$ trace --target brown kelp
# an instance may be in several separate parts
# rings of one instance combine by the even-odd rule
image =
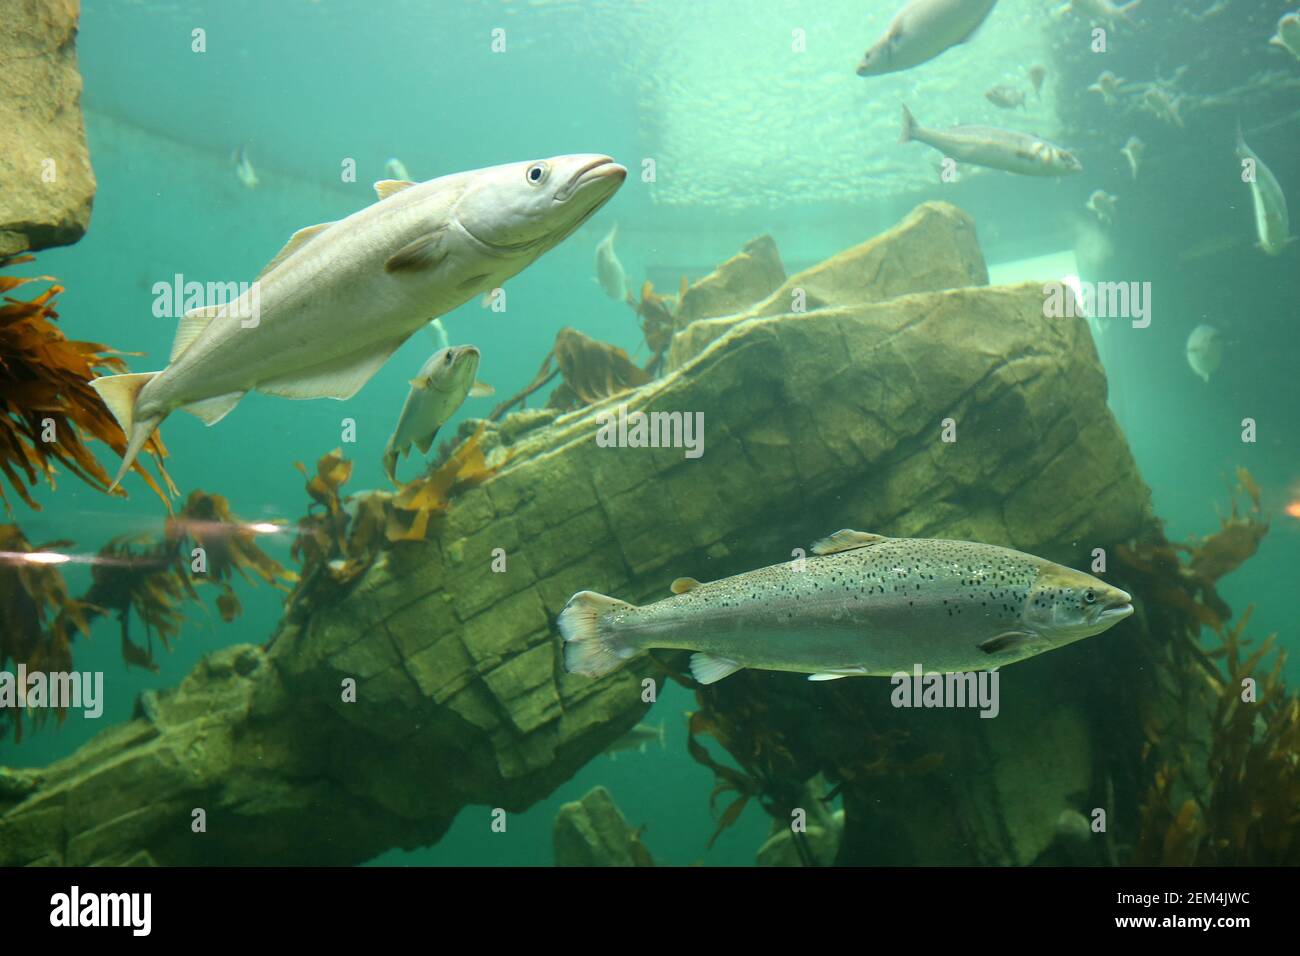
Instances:
[[[512,409],[525,406],[527,398],[559,376],[562,382],[554,389],[547,406],[567,412],[650,382],[653,377],[650,372],[635,365],[623,349],[591,338],[571,327],[565,327],[557,333],[555,345],[547,355],[534,378],[525,388],[496,407],[489,416],[490,420],[498,420]]]
[[[89,382],[106,372],[119,373],[127,370],[121,355],[103,344],[69,340],[55,324],[54,300],[64,289],[55,283],[38,297],[25,301],[6,296],[0,306],[0,468],[12,489],[33,509],[41,508],[28,491],[42,481],[54,487],[57,462],[91,486],[106,492],[111,480],[86,443],[99,439],[121,455],[127,440],[115,420]],[[133,467],[170,509],[168,494],[176,491],[162,463],[167,451],[156,433],[144,447],[157,464],[161,486],[140,461]],[[53,281],[50,277],[20,278],[0,275],[0,294],[32,281]],[[9,501],[0,482],[0,498],[9,512]],[[31,256],[14,259],[11,263],[31,261]]]

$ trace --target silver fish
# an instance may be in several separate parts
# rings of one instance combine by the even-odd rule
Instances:
[[[899,142],[904,143],[914,140],[928,144],[954,159],[976,165],[1025,175],[1044,176],[1062,176],[1080,171],[1082,166],[1071,153],[1036,136],[993,127],[979,126],[957,126],[944,131],[926,129],[917,123],[905,105],[902,109],[902,131]]]
[[[1137,178],[1145,148],[1145,143],[1136,136],[1130,136],[1125,145],[1120,151],[1126,158],[1129,164],[1133,178]]]
[[[1025,102],[1025,93],[1020,89],[1007,85],[997,85],[986,91],[985,98],[999,108],[1005,109],[1024,108]]]
[[[1121,20],[1130,25],[1134,23],[1130,15],[1143,0],[1132,0],[1125,4],[1117,4],[1109,0],[1068,0],[1063,6],[1057,9],[1056,13],[1073,12],[1097,22],[1103,23],[1113,30]]]
[[[858,76],[881,75],[905,70],[937,57],[948,49],[968,40],[985,20],[995,5],[997,0],[909,0],[894,17],[885,33],[864,55],[856,70]]]
[[[251,189],[257,187],[260,181],[252,164],[248,154],[247,144],[240,144],[232,156],[236,178],[246,187]]]
[[[1212,326],[1201,323],[1190,333],[1186,345],[1186,356],[1189,366],[1204,382],[1208,383],[1212,374],[1219,368],[1222,360],[1224,343],[1222,334]]]
[[[1103,222],[1109,224],[1113,222],[1115,214],[1118,197],[1099,189],[1091,194],[1086,204],[1087,208]]]
[[[1088,92],[1094,92],[1102,95],[1104,101],[1107,106],[1114,106],[1118,101],[1117,96],[1124,81],[1107,69],[1099,74],[1097,80],[1087,88]]]
[[[1279,19],[1275,35],[1269,39],[1269,43],[1289,52],[1300,60],[1300,13],[1289,13],[1284,15]]]
[[[687,578],[675,581],[672,597],[641,607],[589,591],[575,593],[558,617],[567,671],[595,678],[612,672],[628,659],[653,648],[692,650],[691,671],[699,683],[713,683],[743,668],[806,673],[817,679],[910,672],[917,663],[932,671],[957,672],[994,669],[1102,632],[1133,612],[1130,595],[1087,574],[1029,554],[985,544],[948,540],[891,538],[844,529],[814,544],[804,565],[788,562],[704,584]]]
[[[616,222],[609,232],[596,248],[595,259],[596,280],[607,296],[617,301],[633,302],[625,271],[614,250],[614,243],[617,237],[618,225]]]
[[[177,407],[191,412],[210,425],[222,419],[249,390],[294,399],[351,398],[407,338],[430,321],[517,274],[572,233],[616,192],[627,171],[604,155],[581,154],[478,169],[419,183],[383,181],[376,184],[379,201],[341,220],[299,229],[244,293],[231,303],[192,310],[182,317],[167,367],[160,371],[100,377],[91,382],[128,436],[123,463],[112,484],[115,488],[155,428]]]
[[[383,462],[385,473],[396,484],[395,471],[398,458],[406,455],[413,443],[425,455],[431,448],[440,428],[453,416],[468,396],[482,397],[493,393],[491,388],[475,381],[481,353],[473,346],[442,348],[426,361],[414,379],[393,432],[384,449]]]
[[[643,723],[638,724],[626,733],[614,741],[605,751],[612,759],[616,759],[616,754],[634,750],[644,754],[648,745],[657,741],[662,749],[666,749],[666,733],[665,722],[661,721],[657,726]]]
[[[1289,233],[1289,215],[1285,196],[1278,182],[1270,170],[1245,142],[1241,129],[1237,129],[1236,155],[1240,161],[1252,160],[1255,178],[1249,184],[1252,197],[1260,249],[1272,256],[1280,255],[1291,240]]]

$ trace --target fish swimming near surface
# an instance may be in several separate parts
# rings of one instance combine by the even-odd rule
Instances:
[[[605,155],[578,154],[472,170],[424,182],[384,181],[375,184],[379,201],[343,219],[300,229],[233,303],[193,309],[181,319],[167,367],[160,371],[106,376],[91,381],[129,438],[123,462],[112,486],[117,486],[153,430],[176,408],[187,410],[210,425],[222,420],[249,390],[292,399],[351,398],[408,337],[437,317],[511,278],[574,232],[612,196],[626,178],[626,169]]]
[[[882,37],[866,51],[856,70],[858,76],[881,75],[906,70],[935,58],[953,46],[966,42],[982,24],[996,4],[996,0],[908,0],[896,14]]]
[[[804,673],[817,680],[911,672],[918,663],[930,671],[953,672],[995,669],[1103,632],[1133,612],[1130,595],[1089,575],[1029,554],[986,544],[947,540],[892,538],[844,529],[814,544],[804,563],[789,562],[703,584],[687,577],[673,582],[673,596],[642,607],[589,591],[575,593],[558,616],[566,671],[596,678],[614,671],[628,659],[654,648],[693,650],[690,666],[696,680],[707,685],[745,668]]]
[[[1128,161],[1133,178],[1137,178],[1143,155],[1146,147],[1144,142],[1136,136],[1130,136],[1120,151]]]
[[[902,109],[902,129],[900,144],[915,140],[934,147],[950,158],[975,165],[1026,175],[1039,176],[1063,176],[1080,171],[1083,167],[1071,153],[1036,136],[994,127],[978,126],[956,126],[943,131],[926,129],[917,123],[905,105]]]
[[[1221,366],[1224,344],[1223,337],[1219,330],[1207,324],[1200,324],[1190,333],[1186,345],[1186,355],[1189,366],[1207,384],[1211,376]]]
[[[248,154],[247,144],[240,144],[232,155],[232,160],[236,177],[244,186],[250,189],[258,187],[260,181],[252,164]]]
[[[986,91],[985,98],[999,108],[1006,109],[1024,108],[1026,96],[1023,91],[1015,87],[1007,85],[997,85]]]
[[[1289,52],[1300,60],[1300,13],[1289,13],[1284,15],[1279,19],[1275,35],[1269,39],[1269,43]]]
[[[1259,248],[1269,255],[1278,256],[1283,252],[1291,240],[1289,233],[1289,215],[1285,196],[1275,176],[1247,144],[1238,125],[1236,148],[1236,155],[1240,161],[1252,160],[1254,171],[1253,181],[1249,182],[1256,222]]]
[[[619,224],[615,223],[608,234],[601,241],[596,248],[595,259],[596,280],[606,295],[615,300],[631,304],[635,302],[624,269],[614,249]]]
[[[1101,221],[1108,224],[1112,223],[1114,219],[1118,197],[1099,189],[1091,194],[1085,206]]]
[[[612,759],[616,759],[616,754],[635,750],[643,755],[648,745],[658,741],[661,749],[667,749],[665,722],[661,721],[657,726],[644,723],[638,724],[626,733],[614,741],[605,751]]]
[[[1131,25],[1135,24],[1130,15],[1143,0],[1131,0],[1127,3],[1118,4],[1110,0],[1067,0],[1055,13],[1064,13],[1073,12],[1114,29],[1119,21]]]
[[[413,443],[424,454],[428,453],[440,429],[456,413],[468,396],[483,397],[493,394],[491,387],[475,381],[481,353],[473,346],[444,348],[433,354],[424,364],[414,379],[393,432],[386,445],[383,456],[385,475],[396,484],[395,472],[398,458],[406,455]]]
[[[1149,86],[1144,93],[1141,102],[1141,108],[1150,113],[1158,119],[1180,128],[1184,128],[1184,123],[1180,113],[1180,105],[1183,99],[1179,96],[1172,96],[1164,90],[1156,86]]]
[[[1086,89],[1090,92],[1099,93],[1103,98],[1104,103],[1108,106],[1113,106],[1118,102],[1117,96],[1124,81],[1108,70],[1099,74],[1096,81]]]

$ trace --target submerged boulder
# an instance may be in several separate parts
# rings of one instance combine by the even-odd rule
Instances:
[[[562,805],[557,815],[554,828],[555,862],[557,866],[653,866],[653,861],[640,840],[637,830],[629,825],[606,788],[597,785],[580,800]]]

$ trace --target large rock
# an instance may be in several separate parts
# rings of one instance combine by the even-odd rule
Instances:
[[[71,758],[0,786],[0,863],[345,863],[436,841],[466,805],[522,810],[547,794],[634,725],[644,713],[640,682],[653,668],[644,657],[597,681],[564,673],[553,619],[574,592],[588,588],[638,603],[663,597],[676,576],[712,579],[789,558],[792,550],[842,526],[895,535],[975,539],[1011,546],[1084,567],[1093,548],[1127,540],[1148,520],[1146,490],[1106,401],[1106,381],[1084,320],[1045,318],[1038,286],[968,287],[754,318],[734,325],[667,377],[593,406],[516,429],[508,419],[494,438],[514,455],[500,473],[461,497],[427,540],[385,550],[346,595],[299,620],[285,621],[268,650],[243,646],[212,654],[175,692],[143,700],[139,719],[103,733]],[[1068,712],[1050,722],[1063,685],[1053,680],[1016,720],[969,720],[962,736],[935,736],[935,748],[987,747],[1008,776],[987,782],[978,812],[992,814],[989,834],[1008,821],[1055,821],[1063,799],[1090,780],[1088,747],[1024,746],[1013,735],[1050,727],[1070,740],[1078,725]],[[803,697],[823,722],[796,747],[815,773],[820,747],[865,748],[814,695],[868,694],[879,681],[840,681],[830,688],[791,675],[743,672],[707,690],[765,702],[772,721]],[[629,411],[702,413],[705,426],[702,457],[688,459],[681,448],[601,448],[596,434],[620,404]],[[1087,643],[1094,680],[1075,680],[1072,692],[1096,694],[1118,642],[1101,638]],[[874,844],[856,838],[873,823],[859,796],[846,790],[845,853]],[[1068,648],[1008,669],[1007,683],[1040,667],[1080,667]],[[1046,838],[1044,831],[990,851],[996,858],[1023,860]],[[922,806],[937,817],[951,809],[934,790]],[[1027,772],[1042,777],[1030,798],[1014,781]],[[819,295],[850,293],[823,272]],[[207,810],[207,833],[191,832],[193,809]],[[878,797],[881,813],[904,812],[909,805]],[[491,568],[498,547],[509,559],[504,574]],[[944,419],[952,419],[957,441],[943,442]],[[343,698],[348,680],[356,681],[355,703]]]
[[[678,330],[669,352],[669,368],[679,368],[731,327],[748,319],[833,306],[854,306],[887,300],[908,293],[987,285],[988,272],[976,239],[974,223],[963,211],[945,202],[928,202],[921,205],[895,227],[787,279],[772,293],[742,301],[724,299],[731,311],[691,309],[695,286],[687,293],[675,322]]]
[[[77,68],[75,46],[79,9],[78,0],[13,0],[6,7],[0,39],[0,139],[0,258],[23,251],[76,243],[87,230],[96,185],[87,148],[80,104],[82,80]]]
[[[598,786],[589,791],[581,800],[564,804],[558,812],[553,833],[556,866],[574,866],[625,867],[653,865],[649,855],[641,843],[636,829],[628,824],[606,788]]]
[[[679,329],[699,319],[733,314],[770,295],[786,280],[786,273],[774,240],[768,234],[747,242],[740,253],[718,266],[714,271],[692,284],[683,295],[674,319],[674,323]]]

